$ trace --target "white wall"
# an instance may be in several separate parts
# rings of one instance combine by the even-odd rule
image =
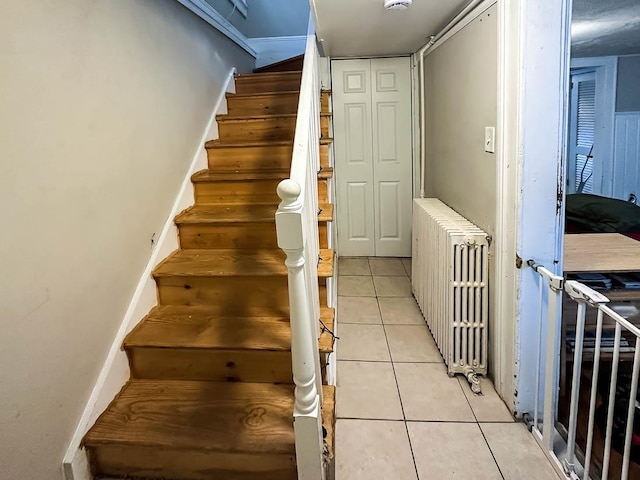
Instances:
[[[495,5],[425,57],[426,133],[427,146],[426,152],[425,189],[427,196],[436,196],[492,235],[495,231],[496,193],[496,155],[484,152],[484,126],[496,126],[497,116],[497,14]]]
[[[309,0],[247,0],[248,10],[246,18],[236,9],[230,0],[205,0],[233,25],[247,37],[252,38],[297,36],[306,35],[310,9]]]
[[[436,197],[483,229],[493,237],[496,231],[496,155],[484,151],[484,126],[496,127],[497,122],[497,32],[497,8],[495,4],[426,56],[425,61],[426,160],[425,177],[425,192],[427,197]],[[490,351],[490,369],[493,369],[495,338],[492,334],[497,330],[491,326]],[[495,274],[494,255],[490,260],[490,277]],[[490,315],[493,320],[494,293],[490,289],[492,306]]]
[[[64,1],[4,1],[0,5],[0,54],[2,58],[0,126],[0,261],[4,274],[0,280],[0,474],[3,480],[60,480],[62,458],[151,250],[151,236],[160,232],[229,70],[235,65],[241,72],[252,69],[252,58],[173,0],[108,1],[72,0]]]
[[[306,35],[310,11],[309,0],[248,0],[248,15],[241,29],[246,36],[250,38],[294,36]]]
[[[640,112],[640,55],[633,55],[631,56],[622,56],[618,57],[617,89],[616,101],[616,112]]]

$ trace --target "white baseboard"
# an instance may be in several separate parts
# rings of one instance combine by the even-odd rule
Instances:
[[[285,37],[271,37],[249,38],[248,43],[256,53],[256,68],[268,65],[303,54],[305,52],[307,36],[287,36]]]
[[[227,112],[225,93],[235,91],[234,77],[235,67],[229,73],[216,101],[207,125],[182,184],[171,211],[168,216],[148,263],[143,273],[98,377],[63,460],[63,471],[65,480],[92,480],[87,457],[85,450],[80,448],[82,438],[129,379],[130,373],[126,353],[121,349],[124,338],[157,303],[156,286],[151,274],[156,265],[178,247],[178,232],[173,220],[175,216],[193,203],[193,186],[190,179],[193,173],[207,167],[207,156],[204,145],[207,140],[218,138],[218,126],[215,118],[217,114],[223,114]]]

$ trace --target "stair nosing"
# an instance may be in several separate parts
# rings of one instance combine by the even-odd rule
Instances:
[[[278,96],[295,95],[299,95],[300,91],[298,90],[283,90],[285,91],[280,91],[249,93],[228,93],[226,94],[228,98],[248,98],[264,96]]]
[[[280,76],[278,75],[292,76],[296,75],[301,76],[303,71],[299,70],[290,70],[292,71],[274,72],[267,72],[249,73],[245,73],[235,74],[235,78],[238,79],[251,78],[257,76]]]
[[[122,389],[114,399],[109,407],[105,410],[82,440],[82,446],[98,448],[102,446],[119,446],[165,448],[175,451],[195,451],[229,453],[240,453],[262,455],[287,455],[295,450],[293,439],[283,438],[277,443],[278,448],[269,450],[269,446],[273,447],[273,442],[259,449],[251,448],[251,442],[245,445],[246,448],[231,448],[214,445],[202,441],[177,443],[175,436],[170,445],[165,441],[157,441],[164,436],[154,438],[148,432],[146,436],[128,436],[123,435],[119,438],[108,437],[102,432],[97,432],[93,429],[110,413],[110,409],[119,401],[123,402],[128,388],[146,388],[162,386],[173,388],[202,385],[210,387],[212,391],[223,388],[238,389],[238,397],[244,399],[242,389],[246,389],[249,395],[254,388],[261,396],[268,395],[270,391],[291,390],[291,394],[285,397],[293,409],[293,384],[274,384],[254,382],[231,382],[192,380],[171,380],[131,379]],[[181,425],[177,428],[189,428],[189,425]]]
[[[251,204],[252,208],[256,207],[263,208],[270,211],[273,210],[273,215],[250,218],[205,218],[201,219],[185,218],[184,217],[193,213],[209,209],[229,207],[246,206],[245,204],[199,204],[193,205],[184,210],[177,215],[174,220],[176,225],[208,225],[231,224],[275,223],[275,214],[277,210],[277,202],[272,203]],[[318,223],[328,222],[333,220],[333,205],[328,203],[319,204]]]
[[[283,257],[281,263],[274,264],[272,267],[276,267],[276,271],[258,271],[247,273],[241,271],[235,272],[224,271],[210,272],[187,272],[181,271],[159,272],[163,268],[167,268],[178,256],[213,256],[217,253],[222,255],[226,253],[243,256],[254,256],[261,255],[265,252],[279,252],[278,256],[285,254],[279,249],[248,249],[244,250],[230,249],[189,249],[187,250],[175,250],[154,268],[152,275],[154,279],[171,278],[216,278],[247,277],[286,277],[288,273]],[[331,261],[330,274],[324,274],[318,273],[318,278],[328,278],[334,275],[334,251],[331,249],[321,249],[320,252],[321,257],[328,255],[332,257],[326,261]]]
[[[154,314],[152,310],[126,337],[123,343],[123,348],[127,351],[138,349],[152,349],[171,350],[175,349],[193,351],[238,352],[291,352],[290,337],[286,346],[275,344],[268,345],[265,341],[264,345],[227,345],[211,343],[207,345],[203,344],[189,344],[185,342],[173,342],[166,340],[160,341],[136,340],[136,338],[149,322],[156,322],[162,315]],[[246,317],[236,316],[212,315],[211,318],[221,322],[229,322],[238,323],[243,321],[256,324],[251,326],[258,328],[281,324],[290,322],[288,316],[250,316]],[[332,335],[328,332],[323,330],[318,339],[319,351],[324,354],[333,352],[333,339],[326,340]],[[318,325],[327,324],[332,324],[335,320],[335,313],[334,309],[322,308]],[[323,344],[329,343],[328,347]]]
[[[289,146],[293,147],[293,139],[253,140],[236,140],[222,139],[215,139],[205,142],[205,149],[226,148],[248,148],[270,146]]]
[[[274,180],[282,177],[283,179],[288,178],[290,172],[290,168],[282,169],[275,169],[254,170],[224,171],[208,169],[204,169],[194,173],[191,177],[192,183],[201,183],[227,181],[258,180]],[[209,175],[218,176],[222,177],[219,179],[211,179],[206,177]],[[248,178],[231,178],[235,176],[239,177],[244,176]],[[258,178],[249,178],[253,176]]]
[[[215,117],[218,122],[233,122],[269,120],[273,119],[290,118],[296,118],[298,113],[288,113],[286,114],[271,114],[257,115],[253,114],[243,115],[238,115],[220,114]]]

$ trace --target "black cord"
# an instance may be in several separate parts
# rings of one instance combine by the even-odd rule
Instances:
[[[320,322],[322,326],[322,333],[324,332],[328,332],[333,338],[334,340],[338,340],[341,338],[337,336],[336,336],[334,332],[327,327],[321,319],[320,318]]]

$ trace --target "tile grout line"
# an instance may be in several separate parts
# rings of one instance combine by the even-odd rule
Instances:
[[[484,432],[481,427],[479,422],[477,423],[478,427],[485,442],[493,459],[497,469],[503,480],[506,480],[501,468],[489,443]]]
[[[465,399],[470,408],[475,419],[475,423],[480,431],[482,436],[489,451],[496,467],[502,479],[505,480],[504,475],[487,439],[480,425],[480,422],[472,405],[461,383],[460,378],[456,378],[458,384],[461,389]]]
[[[350,295],[339,295],[343,297],[359,298],[375,298],[380,318],[380,323],[353,323],[350,325],[382,325],[389,356],[389,360],[353,360],[345,359],[340,361],[351,362],[374,363],[391,363],[393,373],[402,413],[402,419],[344,417],[340,419],[345,420],[400,422],[404,423],[414,467],[416,478],[420,478],[417,466],[416,459],[408,427],[409,422],[406,417],[403,401],[401,396],[395,368],[396,363],[401,364],[420,364],[443,363],[441,362],[396,362],[393,358],[386,328],[388,326],[385,322],[381,311],[380,298],[390,298],[378,295],[374,279],[374,277],[408,277],[411,282],[411,277],[401,258],[400,260],[406,275],[374,275],[371,265],[371,258],[365,257],[366,258],[370,273],[366,275],[349,275],[359,277],[370,277],[373,285],[374,296]],[[476,424],[479,429],[499,473],[501,479],[505,480],[504,474],[489,443],[481,424],[493,424],[514,423],[511,421],[493,421],[481,422],[477,415],[463,386],[459,378],[457,378],[458,384],[472,413],[474,420],[469,421],[419,420],[411,421],[415,423],[452,424]],[[413,326],[416,324],[388,324],[391,326]],[[414,298],[411,294],[409,298]]]
[[[408,428],[403,402],[398,383],[397,376],[387,334],[384,321],[382,316],[382,312],[380,308],[378,297],[376,295],[376,300],[382,323],[386,341],[390,359],[395,382],[402,413],[403,421],[413,463],[414,469],[416,475],[416,479],[419,480],[419,473],[417,467],[415,456],[411,439]],[[374,290],[375,288],[375,282],[374,284]]]
[[[389,363],[393,360],[371,360],[349,359],[340,359],[339,361],[353,362],[372,363]],[[406,361],[397,361],[393,363],[402,364],[443,364],[443,361],[414,361],[410,362]],[[385,325],[376,324],[374,325],[366,325],[369,326],[383,326]],[[509,422],[496,422],[499,423],[511,423]],[[356,324],[351,324],[354,325]]]

